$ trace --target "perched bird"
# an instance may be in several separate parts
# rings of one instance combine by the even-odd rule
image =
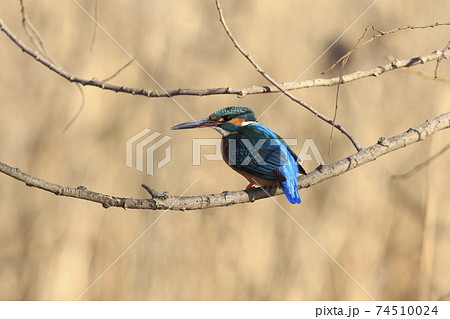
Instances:
[[[184,123],[171,127],[172,130],[207,127],[212,127],[222,134],[222,156],[225,162],[233,169],[245,177],[249,182],[248,189],[255,185],[262,186],[280,185],[290,203],[301,203],[297,181],[297,174],[307,174],[299,162],[299,158],[279,135],[263,125],[258,123],[254,113],[250,108],[241,106],[231,106],[219,110],[213,113],[209,117]]]

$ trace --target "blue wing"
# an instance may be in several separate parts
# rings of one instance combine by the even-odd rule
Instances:
[[[301,200],[297,183],[297,176],[299,172],[298,166],[295,160],[290,156],[289,163],[284,165],[279,168],[279,171],[285,176],[286,180],[280,184],[283,191],[289,202],[293,204],[297,203],[301,203]]]
[[[231,166],[237,170],[246,172],[254,176],[268,180],[280,182],[281,187],[290,203],[300,203],[301,201],[297,184],[297,175],[305,172],[297,161],[298,157],[290,148],[281,137],[268,128],[258,123],[245,126],[243,134],[231,135],[225,138],[225,145],[224,149],[227,153],[228,161]]]

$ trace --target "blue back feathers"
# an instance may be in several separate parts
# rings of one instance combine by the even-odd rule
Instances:
[[[299,158],[291,149],[281,137],[268,128],[256,122],[245,126],[235,126],[236,133],[225,136],[223,140],[224,146],[224,151],[228,158],[229,164],[238,171],[242,171],[263,179],[271,181],[278,181],[289,202],[293,204],[300,203],[301,200],[297,183],[297,175],[300,173],[307,174],[298,162]]]

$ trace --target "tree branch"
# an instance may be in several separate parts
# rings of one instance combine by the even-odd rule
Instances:
[[[408,73],[417,75],[429,80],[432,80],[438,82],[442,82],[450,84],[450,78],[448,77],[435,77],[435,74],[431,74],[426,72],[410,68],[404,68],[401,70],[407,73]],[[385,58],[390,61],[392,62],[392,61],[396,60],[393,56],[389,55]],[[443,51],[441,55],[442,57],[445,53]]]
[[[29,48],[14,35],[0,19],[0,30],[4,33],[25,53],[29,55],[49,69],[69,81],[78,83],[84,86],[92,86],[118,93],[125,93],[144,96],[150,98],[154,98],[176,96],[197,96],[220,95],[229,94],[243,97],[247,95],[271,93],[279,93],[283,91],[287,91],[317,87],[331,87],[339,84],[340,77],[328,78],[320,78],[309,80],[305,80],[294,82],[285,82],[280,84],[282,91],[273,85],[263,86],[255,86],[244,88],[225,87],[193,89],[187,88],[167,89],[165,93],[163,90],[153,90],[141,88],[135,88],[122,85],[117,85],[96,79],[85,79],[72,74],[52,63],[38,53]],[[401,60],[396,60],[385,65],[379,66],[363,71],[356,71],[342,76],[341,84],[347,83],[357,80],[369,77],[376,77],[385,73],[398,69],[411,67],[416,65],[438,60],[441,56],[446,59],[450,57],[450,51],[443,52],[438,50],[430,54]]]
[[[438,77],[437,73],[438,69],[440,63],[444,57],[444,55],[448,50],[450,46],[450,40],[442,51],[441,55],[437,60],[435,69],[434,74],[434,79],[437,79]]]
[[[43,40],[40,34],[33,24],[31,22],[28,17],[26,13],[25,5],[23,0],[19,0],[20,6],[21,6],[22,22],[23,27],[26,33],[34,46],[38,51],[41,55],[42,55],[49,61],[50,61],[55,64],[52,59],[48,54]]]
[[[354,137],[345,128],[329,119],[324,115],[319,112],[311,106],[299,99],[294,96],[286,90],[282,88],[282,86],[262,69],[251,56],[251,55],[244,50],[234,37],[228,27],[223,14],[220,4],[219,0],[216,0],[216,5],[219,15],[219,19],[226,33],[236,48],[266,80],[276,87],[280,91],[289,98],[296,103],[300,105],[315,115],[315,116],[336,128],[344,134],[352,143],[358,151],[361,150],[361,147]]]
[[[330,67],[321,73],[324,74],[331,70],[338,64],[345,59],[364,46],[368,44],[378,38],[386,35],[395,33],[399,31],[421,29],[425,29],[438,27],[443,26],[450,26],[450,22],[446,23],[442,23],[436,22],[436,23],[425,25],[408,25],[399,27],[386,31],[380,30],[373,26],[369,27],[370,26],[366,27],[363,34],[355,47],[344,55],[339,59]],[[360,44],[360,41],[364,38],[369,28],[379,33],[371,37],[371,38]]]
[[[75,188],[63,186],[49,182],[23,172],[19,169],[0,162],[0,172],[12,177],[24,183],[28,186],[37,188],[57,195],[75,198],[100,203],[106,208],[113,206],[132,209],[169,210],[185,211],[227,206],[251,202],[268,197],[267,191],[272,195],[282,195],[282,189],[268,188],[264,190],[260,188],[237,191],[226,191],[219,194],[213,194],[197,196],[187,196],[177,197],[164,192],[158,192],[145,185],[142,186],[151,194],[152,198],[138,199],[112,196],[91,191],[82,185]],[[450,112],[443,114],[416,127],[389,138],[380,138],[377,143],[358,152],[348,157],[328,165],[320,166],[310,174],[299,176],[298,180],[300,188],[307,188],[333,177],[338,176],[394,151],[425,139],[440,131],[450,127]]]

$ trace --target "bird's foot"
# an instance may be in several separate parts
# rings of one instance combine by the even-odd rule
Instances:
[[[255,188],[255,185],[252,183],[251,183],[245,188],[246,190],[250,189]]]

